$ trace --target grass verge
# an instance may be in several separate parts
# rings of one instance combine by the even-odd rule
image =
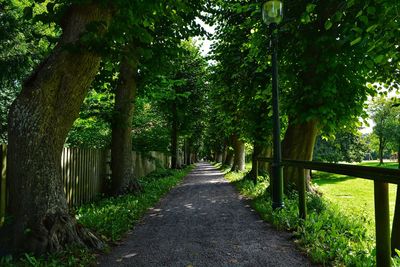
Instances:
[[[260,215],[262,219],[272,224],[278,229],[292,231],[300,249],[305,252],[314,263],[318,263],[327,266],[375,266],[375,240],[366,230],[365,225],[368,219],[364,216],[343,213],[339,206],[319,196],[310,194],[307,195],[308,218],[304,221],[298,218],[298,199],[296,193],[285,197],[285,208],[277,211],[273,211],[271,199],[268,188],[269,184],[268,177],[258,177],[257,185],[245,178],[246,172],[238,173],[232,172],[220,165],[216,165],[225,173],[225,178],[229,181],[234,184],[240,193],[251,200],[252,206]],[[393,261],[393,266],[399,266],[398,263]]]
[[[121,239],[135,224],[146,212],[149,208],[155,205],[159,200],[163,196],[181,181],[193,167],[189,167],[182,170],[159,170],[139,179],[141,185],[143,190],[140,194],[134,195],[131,194],[117,197],[106,198],[94,203],[85,205],[76,209],[76,217],[79,223],[93,231],[110,243]],[[18,259],[14,259],[10,256],[0,258],[0,266],[11,267],[18,266],[30,266],[34,267],[39,266],[48,267],[71,266],[95,266],[95,252],[77,247],[72,247],[62,252],[56,253],[41,257],[35,257],[30,254],[25,254]]]
[[[373,181],[341,175],[323,172],[313,171],[313,182],[318,186],[318,190],[323,193],[323,197],[340,206],[345,213],[357,216],[361,214],[370,222],[365,225],[370,234],[374,235],[375,228],[374,223],[374,190]],[[397,186],[393,184],[389,184],[389,199],[391,222],[393,218],[396,195]],[[393,162],[387,162],[380,166],[378,162],[364,162],[356,165],[367,166],[389,168],[397,169],[398,164]]]

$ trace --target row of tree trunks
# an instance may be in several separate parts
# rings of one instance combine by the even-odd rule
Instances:
[[[99,68],[101,57],[81,44],[79,40],[88,25],[96,21],[105,21],[107,26],[111,14],[94,3],[70,7],[63,17],[63,33],[57,45],[47,59],[39,66],[28,80],[24,83],[22,91],[14,102],[9,113],[9,125],[8,168],[10,197],[8,213],[12,218],[12,222],[3,228],[0,236],[6,236],[7,247],[15,252],[21,251],[39,253],[59,251],[69,245],[74,244],[97,248],[102,248],[102,242],[86,229],[78,225],[74,217],[69,214],[66,198],[63,189],[61,177],[61,155],[65,139],[73,123],[78,116],[81,104]],[[79,51],[75,49],[65,49],[66,45],[79,47]]]
[[[115,101],[112,124],[111,164],[112,175],[111,192],[114,196],[128,192],[136,192],[140,190],[140,187],[134,175],[132,152],[132,124],[135,98],[136,96],[136,79],[138,68],[138,60],[133,47],[128,47],[126,56],[123,59],[120,66],[120,76],[115,95]]]

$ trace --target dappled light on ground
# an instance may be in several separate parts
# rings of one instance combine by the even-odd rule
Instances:
[[[174,189],[155,207],[150,210],[148,214],[127,238],[126,242],[112,252],[110,256],[106,256],[101,259],[101,266],[228,266],[286,266],[290,265],[305,266],[311,265],[307,259],[298,252],[291,241],[289,234],[276,231],[266,224],[250,209],[250,205],[242,200],[231,185],[224,179],[221,173],[207,163],[200,163],[195,170],[191,172],[181,185]],[[136,255],[131,257],[124,257],[124,255]]]

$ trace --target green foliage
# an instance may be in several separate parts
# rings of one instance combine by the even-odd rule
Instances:
[[[154,102],[145,97],[137,97],[135,105],[135,110],[132,128],[133,150],[138,151],[157,151],[168,152],[168,148],[170,141],[170,130],[168,122],[163,114]]]
[[[373,130],[373,134],[377,136],[378,142],[378,150],[382,153],[389,147],[396,152],[400,151],[400,107],[395,105],[396,101],[394,101],[383,96],[375,99],[374,100],[370,108],[371,116],[375,124]]]
[[[182,41],[179,47],[181,52],[173,57],[168,58],[167,62],[169,67],[156,73],[157,75],[148,73],[148,77],[144,77],[142,83],[144,83],[141,93],[154,104],[167,122],[170,130],[175,123],[177,127],[178,134],[189,141],[192,151],[197,151],[201,145],[200,142],[203,131],[203,120],[207,111],[207,103],[206,99],[208,90],[206,82],[208,77],[208,73],[207,64],[195,42],[192,39],[187,41]]]
[[[85,99],[81,109],[79,117],[74,123],[68,135],[65,146],[87,148],[109,148],[111,141],[111,123],[112,109],[114,101],[114,97],[109,90],[109,83],[100,87],[96,80],[93,86],[97,86],[90,90]]]
[[[227,142],[232,134],[252,143],[256,142],[264,145],[269,142],[271,125],[271,108],[269,104],[271,97],[270,81],[271,77],[266,65],[265,55],[255,56],[253,48],[265,45],[260,43],[253,43],[249,40],[260,23],[261,14],[258,9],[258,4],[244,1],[214,1],[215,5],[210,22],[217,25],[212,52],[212,58],[215,62],[212,72],[210,99],[211,115],[209,119],[208,138],[213,142],[208,150],[220,151],[223,141]]]
[[[251,181],[242,179],[246,173],[238,174],[233,174],[229,173],[225,176],[229,181],[234,182],[239,191],[244,195],[252,199],[252,206],[261,216],[265,220],[271,223],[279,229],[293,231],[298,242],[301,247],[311,258],[316,263],[331,266],[375,266],[374,239],[365,230],[365,218],[358,216],[344,214],[339,207],[317,195],[311,194],[307,194],[307,201],[308,217],[305,221],[298,219],[298,198],[296,193],[284,198],[285,205],[284,209],[273,211],[271,198],[268,189],[268,183],[265,178],[259,178],[260,183],[256,185]]]
[[[26,6],[28,1],[6,0],[0,0],[0,68],[1,70],[0,75],[0,142],[3,143],[7,141],[7,115],[11,104],[20,90],[23,82],[49,51],[54,37],[58,33],[52,25],[45,25],[40,23],[34,24],[23,19],[23,10]]]
[[[27,253],[22,256],[16,261],[10,256],[0,258],[0,265],[4,267],[57,267],[61,266],[66,267],[73,267],[80,266],[78,267],[90,266],[95,260],[95,256],[86,249],[84,249],[77,247],[71,247],[61,252],[50,254],[45,256],[39,257]]]
[[[326,140],[321,137],[321,136],[317,138],[316,144],[314,148],[313,159],[317,161],[331,162],[336,163],[340,161],[349,162],[361,162],[364,158],[368,150],[367,146],[362,138],[360,133],[354,133],[346,131],[339,131],[335,134],[334,139],[330,138]]]

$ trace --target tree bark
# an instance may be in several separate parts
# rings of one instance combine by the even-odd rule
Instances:
[[[109,11],[102,9],[95,4],[73,5],[65,14],[63,20],[63,33],[57,45],[47,59],[41,64],[24,84],[21,93],[13,103],[9,113],[8,179],[10,192],[8,214],[12,217],[12,221],[6,228],[5,233],[9,239],[7,245],[15,252],[27,251],[39,254],[50,252],[59,251],[69,245],[83,245],[96,248],[102,248],[102,242],[87,230],[78,225],[74,217],[69,214],[66,198],[63,188],[61,177],[61,155],[66,136],[78,114],[85,95],[98,70],[101,56],[89,49],[79,41],[81,35],[85,32],[87,25],[96,21],[105,21],[107,26],[110,16]],[[79,49],[65,49],[66,45],[73,45]],[[103,33],[106,29],[102,29],[98,33]]]
[[[298,160],[311,161],[312,159],[314,146],[315,144],[316,138],[319,132],[318,123],[316,120],[312,120],[305,123],[297,124],[289,117],[289,122],[287,130],[283,141],[282,152],[282,158],[285,159]],[[293,188],[296,188],[298,178],[302,169],[297,168],[293,167],[284,167],[284,174],[285,190],[286,192]],[[313,189],[311,187],[309,171],[306,171],[307,183],[307,190],[311,191]]]
[[[111,167],[112,173],[111,190],[113,195],[118,195],[130,192],[136,192],[141,190],[137,180],[134,176],[132,152],[132,124],[134,107],[134,103],[136,95],[136,80],[138,64],[138,59],[134,52],[129,51],[126,55],[130,57],[124,57],[120,66],[120,78],[116,89],[114,110],[113,114],[112,131],[111,156]],[[133,47],[129,47],[131,50],[136,49]]]
[[[172,104],[172,122],[171,141],[171,168],[174,169],[178,169],[179,167],[178,159],[179,155],[178,146],[178,114],[176,101],[175,100]]]
[[[236,172],[245,170],[245,146],[244,142],[239,139],[235,134],[233,138],[234,150],[234,160],[233,165],[231,169],[231,171],[236,171]]]

